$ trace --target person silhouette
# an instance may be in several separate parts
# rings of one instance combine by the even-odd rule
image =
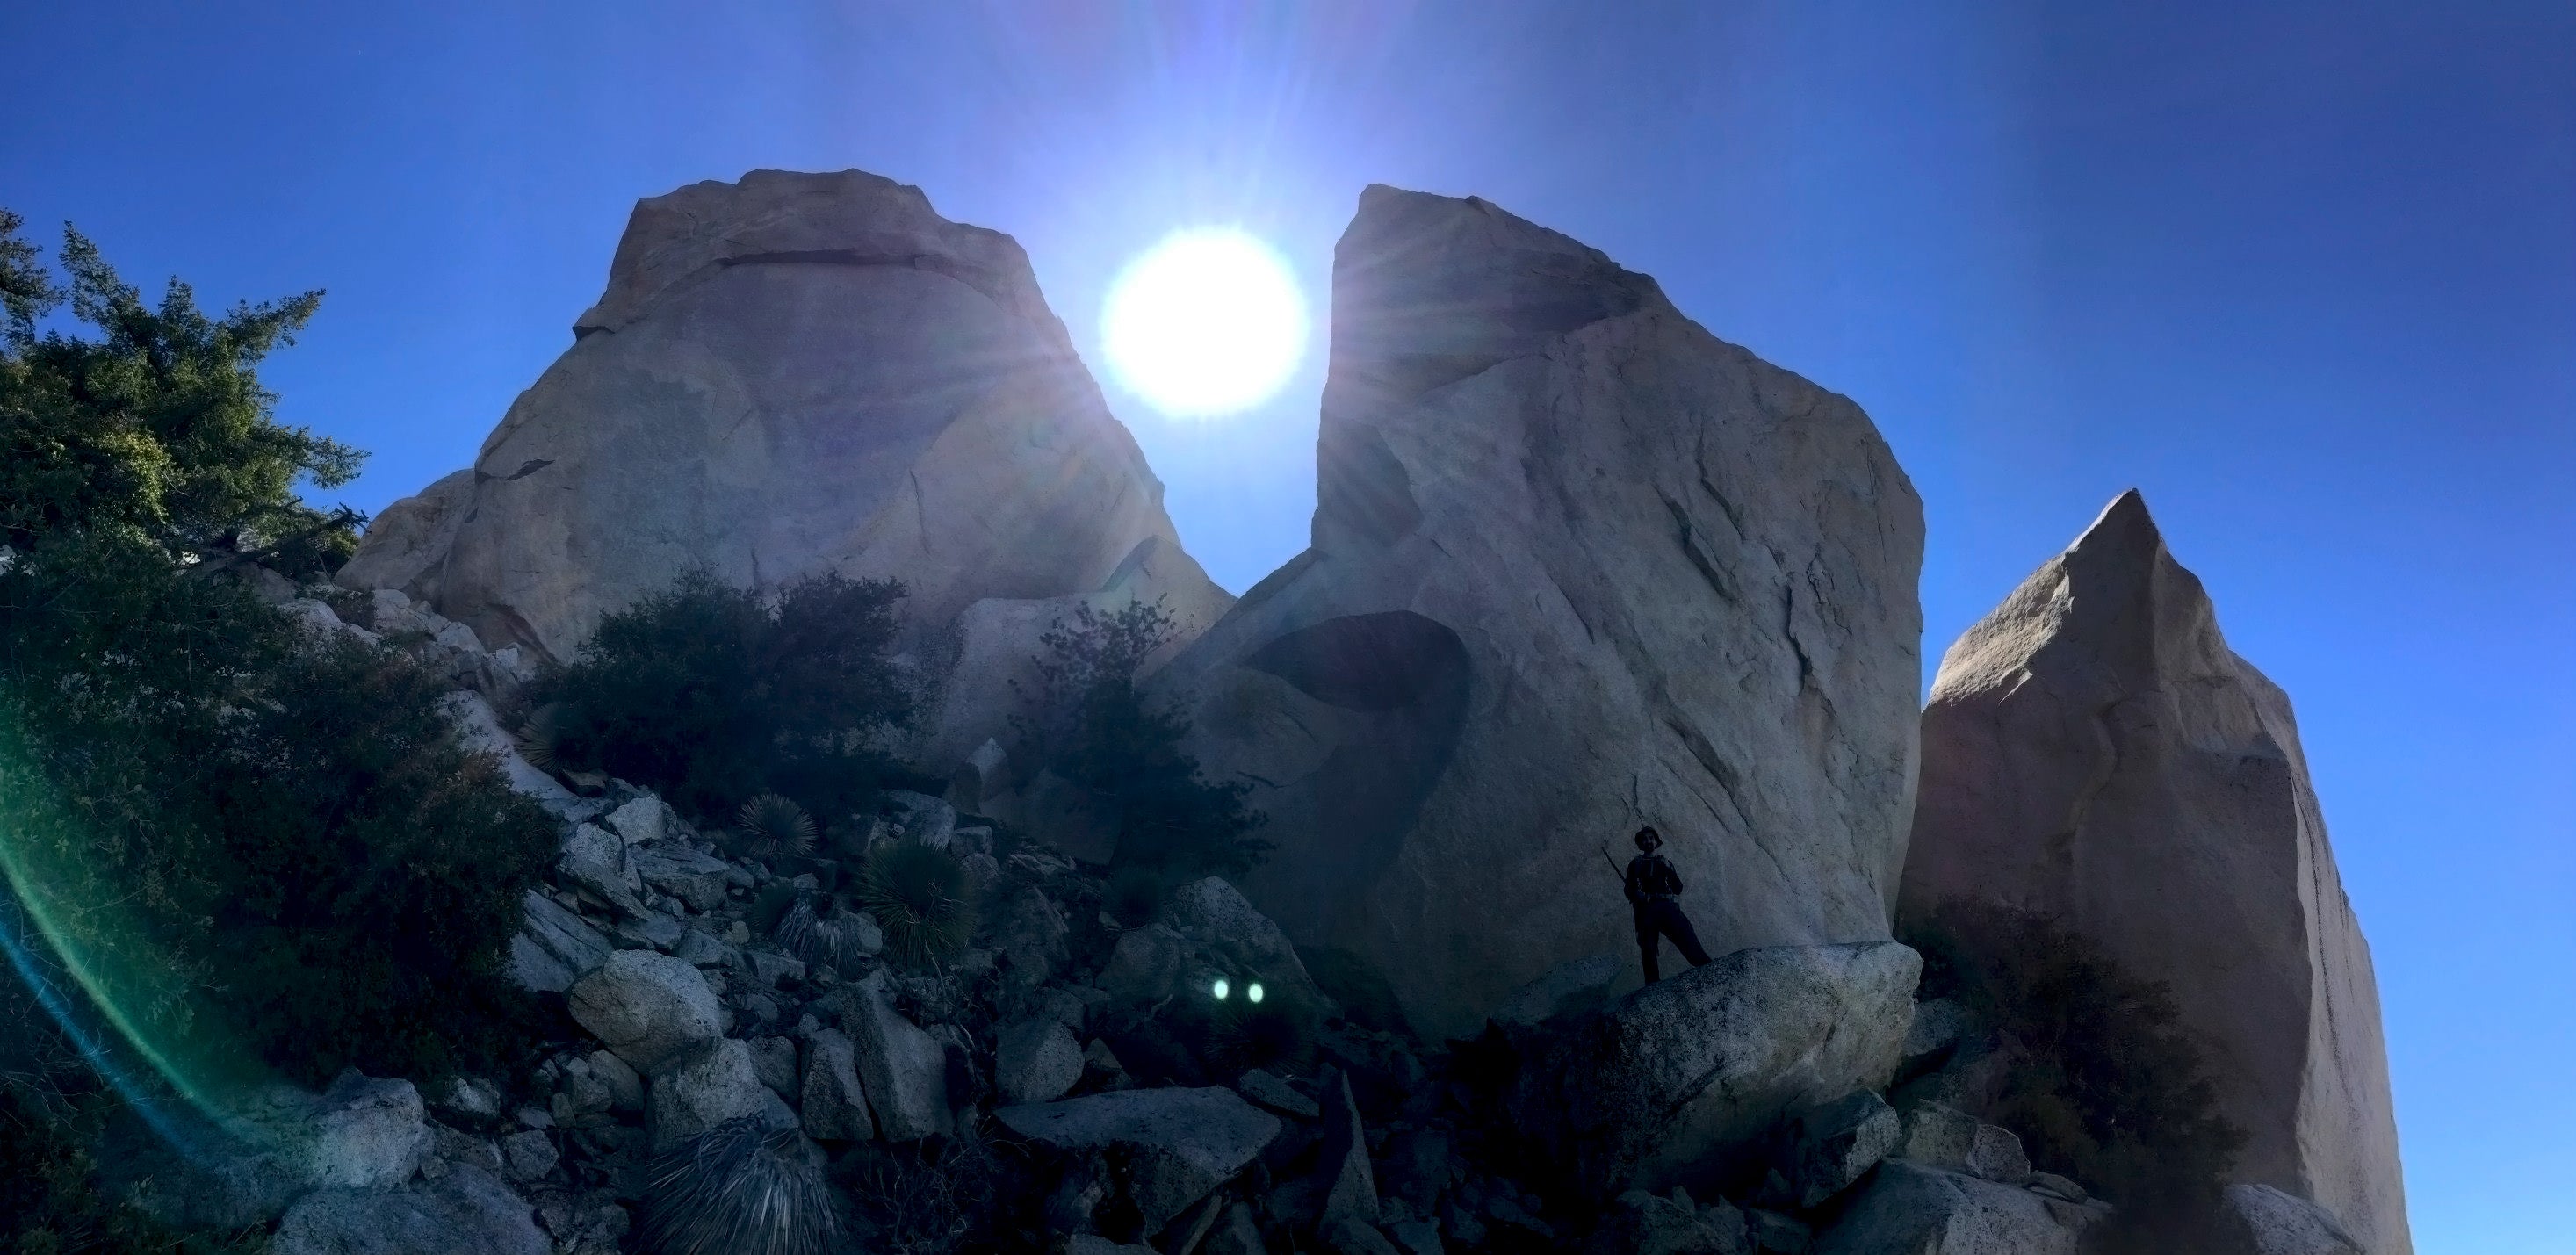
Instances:
[[[1660,939],[1670,938],[1683,957],[1695,968],[1710,961],[1677,899],[1685,886],[1671,863],[1656,852],[1663,843],[1657,830],[1650,826],[1639,829],[1633,839],[1640,852],[1629,864],[1624,877],[1624,891],[1633,908],[1635,928],[1645,983],[1658,981]]]

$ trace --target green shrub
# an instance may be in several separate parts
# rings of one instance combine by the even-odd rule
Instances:
[[[1908,921],[1904,938],[1926,957],[1925,996],[1958,996],[1994,1026],[2019,1059],[1992,1111],[1978,1113],[2020,1135],[2036,1166],[2066,1175],[2113,1201],[2119,1210],[2093,1241],[2104,1250],[2145,1252],[2190,1247],[2214,1217],[2228,1169],[2246,1136],[2221,1116],[2201,1052],[2181,1028],[2170,988],[2127,973],[2097,942],[2040,913],[1954,899],[1927,919]]]
[[[74,312],[100,333],[95,340],[33,330],[53,293],[0,214],[0,275],[11,323],[0,361],[0,435],[14,451],[0,470],[0,526],[13,553],[0,572],[0,817],[8,882],[48,948],[83,973],[81,990],[190,1085],[210,1079],[191,1070],[265,1058],[310,1081],[347,1066],[418,1074],[515,1050],[517,1002],[494,975],[524,892],[555,845],[554,823],[504,786],[494,762],[459,749],[440,703],[443,685],[395,653],[346,640],[323,646],[224,573],[253,561],[304,574],[348,550],[356,516],[310,509],[291,492],[299,477],[329,487],[355,470],[357,452],[275,423],[255,366],[309,317],[318,294],[208,320],[179,283],[151,310],[74,234],[64,246]]]
[[[887,657],[897,628],[893,608],[903,589],[893,581],[852,581],[830,573],[792,581],[773,599],[756,590],[726,586],[706,570],[692,570],[665,589],[605,618],[566,669],[539,682],[531,700],[562,703],[550,744],[558,767],[599,770],[654,789],[672,804],[709,825],[724,823],[759,793],[778,792],[814,812],[834,816],[865,808],[887,768],[871,741],[909,718],[912,705]]]
[[[1175,622],[1160,604],[1136,603],[1106,615],[1084,604],[1041,636],[1050,656],[1040,661],[1040,715],[1021,729],[1043,764],[1109,800],[1119,816],[1117,867],[1153,869],[1175,879],[1207,874],[1240,874],[1259,862],[1271,846],[1252,835],[1263,819],[1244,805],[1247,786],[1210,784],[1201,776],[1198,762],[1180,747],[1190,728],[1185,716],[1150,703],[1137,685],[1146,662],[1174,638]]]
[[[970,939],[976,922],[975,892],[963,860],[952,853],[908,840],[885,843],[870,853],[854,894],[860,908],[873,916],[882,928],[887,955],[906,966],[921,966],[953,952]]]

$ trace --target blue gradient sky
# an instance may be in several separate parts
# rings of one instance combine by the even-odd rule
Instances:
[[[1367,181],[1487,197],[1649,273],[1709,329],[1861,401],[1885,431],[1927,503],[1926,661],[2127,486],[2143,487],[2179,556],[2208,582],[2233,643],[2293,693],[2351,895],[2376,949],[2419,1249],[2432,1255],[2564,1252],[2576,1227],[2576,1101],[2560,1070],[2576,1049],[2576,577],[2576,11],[2563,4],[2154,6],[1746,4],[1555,6],[1472,4],[704,5],[621,2],[460,17],[451,6],[268,5],[249,18],[203,5],[19,4],[0,9],[0,199],[43,229],[73,218],[136,280],[183,274],[213,301],[328,288],[318,325],[270,370],[288,417],[377,451],[348,501],[371,510],[467,462],[504,407],[570,340],[635,197],[759,167],[868,169],[923,186],[946,215],[1015,234],[1087,353],[1105,280],[1137,249],[1174,227],[1236,220],[1277,242],[1321,301],[1332,241]],[[1238,591],[1302,546],[1311,496],[1316,360],[1275,405],[1222,424],[1171,425],[1111,391],[1163,478],[1187,545]]]

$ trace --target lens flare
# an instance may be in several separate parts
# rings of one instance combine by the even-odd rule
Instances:
[[[1260,1003],[1264,997],[1264,991],[1261,984],[1255,982],[1249,984],[1246,990],[1246,996],[1249,1002]]]
[[[1229,995],[1230,989],[1229,982],[1221,978],[1214,981],[1212,991],[1214,998],[1221,1001],[1226,999]]]

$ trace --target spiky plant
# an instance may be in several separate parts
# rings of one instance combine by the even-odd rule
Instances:
[[[804,809],[793,801],[776,793],[762,793],[746,802],[736,816],[737,845],[746,856],[766,862],[787,856],[808,854],[813,849],[816,833],[814,822]]]
[[[861,954],[851,919],[837,911],[828,916],[818,913],[810,901],[799,898],[779,922],[773,933],[774,940],[785,950],[814,968],[831,968],[848,975],[851,964]]]
[[[818,1162],[797,1129],[770,1129],[755,1117],[725,1121],[653,1159],[647,1173],[642,1231],[644,1249],[660,1255],[824,1255],[840,1237],[841,1223]]]
[[[513,737],[521,757],[540,770],[552,772],[569,766],[563,751],[576,723],[575,714],[565,702],[547,702],[532,709],[520,724]]]
[[[972,934],[976,917],[966,864],[955,854],[910,841],[900,841],[881,846],[870,855],[855,894],[861,907],[875,917],[882,929],[887,953],[903,965],[918,967],[962,947]]]

